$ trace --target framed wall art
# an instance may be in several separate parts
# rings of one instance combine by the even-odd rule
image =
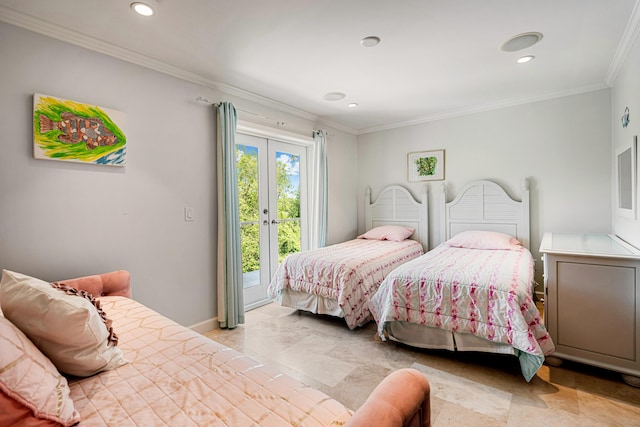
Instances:
[[[444,150],[434,150],[432,151],[413,152],[408,154],[408,181],[413,182],[431,180],[444,180],[445,167]]]
[[[126,153],[126,138],[121,128],[124,122],[124,113],[117,111],[96,106],[36,93],[34,97],[33,124],[34,128],[34,158],[39,159],[58,160],[117,166],[124,166]]]

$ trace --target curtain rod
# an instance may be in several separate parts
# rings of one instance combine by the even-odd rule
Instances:
[[[248,114],[270,121],[275,122],[279,126],[285,126],[286,122],[275,119],[262,115],[248,111],[236,108],[236,112],[237,111]],[[216,106],[220,104],[219,102],[215,102],[201,96],[199,96],[194,100],[197,102],[203,104]]]

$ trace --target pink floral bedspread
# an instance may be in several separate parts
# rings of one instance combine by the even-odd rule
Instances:
[[[383,340],[385,325],[392,321],[401,321],[475,335],[491,341],[510,345],[519,351],[520,364],[527,382],[544,362],[544,355],[554,352],[554,345],[533,300],[533,282],[534,262],[531,254],[525,247],[518,250],[486,250],[455,248],[443,243],[423,256],[401,266],[388,275],[370,301],[370,309],[378,325],[378,331]]]
[[[274,298],[286,288],[305,293],[336,300],[344,313],[344,317],[349,328],[354,328],[363,324],[371,319],[368,304],[370,298],[377,290],[383,279],[396,267],[423,254],[422,245],[414,240],[406,240],[401,242],[357,239],[349,241],[314,250],[304,251],[287,256],[279,266],[268,288],[269,297]]]

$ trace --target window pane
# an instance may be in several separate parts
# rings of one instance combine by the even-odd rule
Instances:
[[[289,221],[280,221],[278,228],[279,256],[278,262],[282,262],[285,256],[290,255],[288,254],[299,252],[301,248],[300,229],[300,220],[291,220]]]
[[[245,287],[253,284],[259,276],[260,263],[259,231],[258,180],[258,151],[257,147],[236,144],[236,156],[238,179],[238,191],[241,241],[243,281]]]
[[[238,179],[238,188],[239,210],[240,222],[254,221],[258,221],[259,217],[258,194],[258,151],[257,147],[247,146],[238,144],[236,147],[236,155]]]
[[[260,268],[259,235],[259,223],[246,223],[241,225],[240,229],[241,237],[242,263],[242,269],[243,273],[258,271]]]
[[[282,152],[276,152],[277,176],[278,216],[279,223],[278,230],[279,258],[279,263],[288,254],[300,251],[301,245],[300,222],[300,156]]]

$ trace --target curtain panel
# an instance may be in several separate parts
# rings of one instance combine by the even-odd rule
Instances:
[[[217,133],[216,137],[217,153],[217,276],[218,320],[221,328],[234,328],[239,324],[244,323],[244,309],[242,275],[242,258],[240,239],[240,231],[235,138],[237,123],[237,114],[232,102],[223,102],[216,106]]]
[[[310,226],[309,241],[310,249],[320,248],[326,245],[328,222],[328,175],[326,145],[327,135],[325,131],[318,130],[313,132],[314,144],[314,152],[312,169],[311,174],[311,187],[310,216]]]

